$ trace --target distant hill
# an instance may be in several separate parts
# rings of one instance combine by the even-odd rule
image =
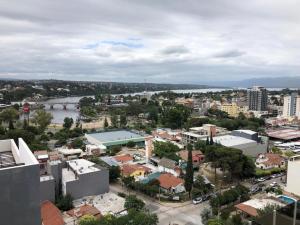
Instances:
[[[277,77],[273,78],[267,77],[263,77],[261,78],[257,78],[247,79],[239,81],[228,81],[215,83],[215,85],[219,85],[231,87],[249,87],[257,85],[266,87],[271,88],[300,88],[300,77]]]

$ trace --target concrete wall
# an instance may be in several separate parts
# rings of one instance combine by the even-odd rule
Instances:
[[[50,174],[54,177],[55,187],[55,196],[58,197],[62,192],[62,171],[63,163],[60,161],[55,161],[47,164],[48,168],[47,167],[48,174]]]
[[[7,225],[41,225],[40,208],[40,182],[39,165],[37,164],[35,165],[23,166],[0,169],[0,224]]]
[[[106,169],[101,169],[100,171],[79,175],[79,179],[73,181],[67,182],[66,183],[66,188],[65,192],[71,194],[71,195],[74,199],[78,199],[83,197],[86,196],[93,195],[97,195],[105,193],[109,191],[109,171]]]
[[[259,140],[258,133],[250,134],[248,134],[248,133],[235,130],[233,131],[232,131],[231,135],[241,137],[248,139],[253,140],[258,142]]]
[[[53,177],[50,178],[52,179],[41,181],[40,184],[40,201],[42,202],[46,200],[48,200],[54,203],[55,201],[55,181]]]
[[[288,161],[287,178],[287,180],[286,191],[294,194],[298,196],[300,196],[300,179],[298,179],[299,175],[300,167],[300,159],[293,161]]]

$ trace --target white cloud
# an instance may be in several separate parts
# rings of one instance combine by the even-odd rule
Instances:
[[[203,83],[216,79],[221,80],[239,80],[252,77],[267,76],[299,76],[300,38],[299,24],[300,18],[298,11],[300,7],[300,2],[290,0],[284,1],[268,1],[213,0],[209,1],[199,0],[155,0],[151,1],[141,0],[80,0],[75,2],[70,0],[63,1],[57,0],[48,1],[30,0],[19,1],[15,0],[1,2],[0,13],[0,76],[4,77],[25,78],[50,78],[65,79],[127,81],[143,82],[145,78],[150,82],[159,82],[163,80],[168,82]]]

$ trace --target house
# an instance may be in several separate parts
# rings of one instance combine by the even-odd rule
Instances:
[[[180,178],[176,177],[169,173],[162,173],[158,178],[159,184],[160,182],[160,187],[163,191],[167,192],[176,193],[180,193],[185,191],[184,182],[184,180]]]
[[[86,204],[79,207],[72,209],[68,211],[67,212],[68,215],[74,218],[78,219],[82,217],[82,216],[89,215],[93,216],[99,219],[103,216],[102,215],[100,211],[95,207],[91,205]]]
[[[139,180],[145,178],[145,176],[151,172],[151,169],[147,167],[141,165],[135,164],[126,164],[122,166],[121,171],[122,176],[128,177],[129,176],[133,177],[136,179],[134,180]]]
[[[118,163],[122,165],[123,164],[133,162],[133,157],[131,155],[127,154],[123,155],[120,155],[114,156],[114,158]]]
[[[177,177],[182,173],[181,168],[178,166],[176,161],[170,159],[163,157],[165,158],[160,159],[158,163],[158,168],[159,172],[169,173]]]
[[[44,201],[41,205],[41,213],[42,225],[63,225],[65,224],[61,213],[60,211],[52,202],[48,201]]]
[[[240,212],[245,216],[249,216],[254,217],[258,216],[258,211],[264,209],[266,206],[271,205],[275,205],[279,207],[282,207],[286,205],[279,200],[280,199],[272,198],[263,198],[261,199],[251,199],[242,203],[238,204],[234,206],[238,212]]]
[[[285,166],[285,160],[281,155],[273,153],[265,153],[263,154],[259,154],[257,158],[255,163],[257,168],[264,169],[280,168]]]
[[[195,167],[199,167],[199,166],[204,160],[204,154],[199,150],[193,150],[192,152],[192,156],[193,166]],[[187,150],[183,150],[179,152],[178,151],[178,156],[183,160],[186,162],[188,161],[188,152]]]

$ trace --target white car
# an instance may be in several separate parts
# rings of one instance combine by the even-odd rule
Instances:
[[[278,185],[277,182],[276,183],[275,181],[271,183],[270,186],[273,187],[274,187]]]
[[[203,201],[202,197],[198,197],[194,199],[193,198],[193,202],[192,200],[193,204],[196,204],[194,205],[201,203]]]

